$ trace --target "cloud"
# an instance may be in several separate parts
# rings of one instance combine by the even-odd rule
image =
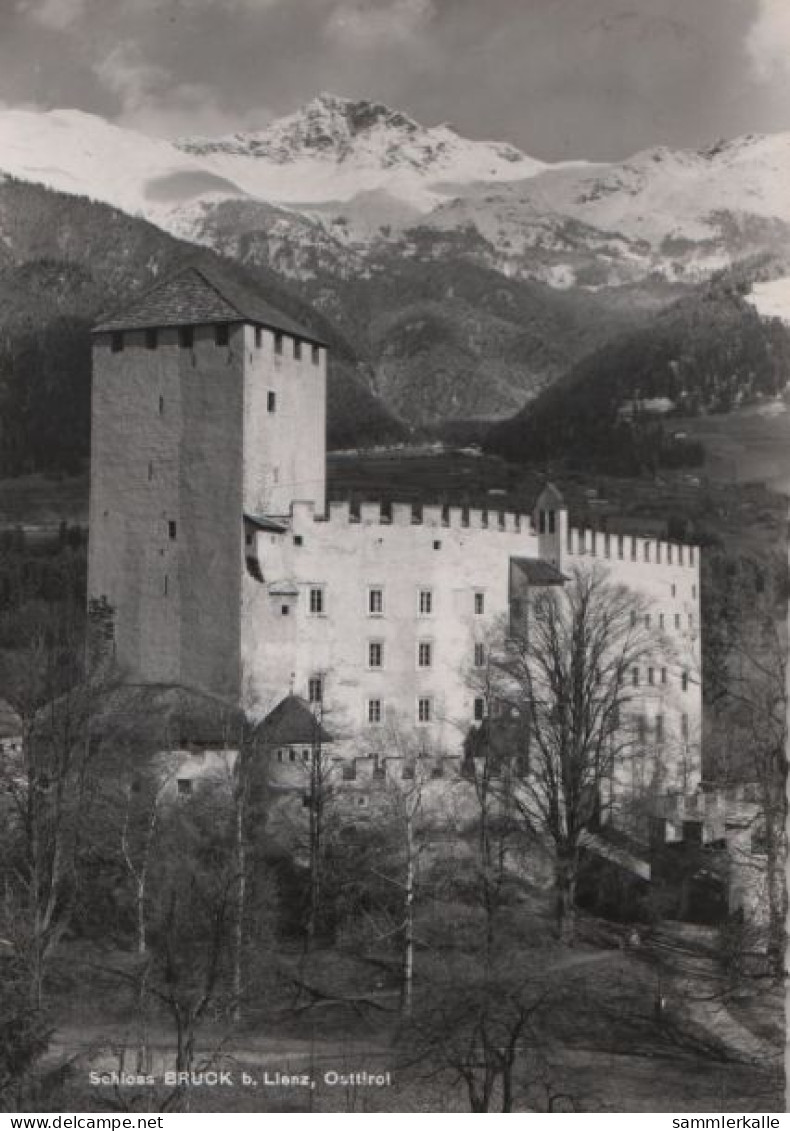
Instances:
[[[339,45],[365,50],[397,45],[411,41],[431,23],[436,13],[433,0],[392,0],[383,6],[369,3],[341,3],[330,15],[325,28],[326,37]]]
[[[760,0],[758,15],[747,37],[747,49],[755,75],[762,80],[769,80],[779,73],[786,72],[790,73],[790,5],[787,0]]]
[[[45,28],[61,31],[68,28],[80,20],[86,11],[88,0],[20,0],[17,6],[17,10]]]
[[[119,45],[94,68],[98,79],[121,101],[121,111],[115,118],[117,124],[151,134],[168,137],[196,134],[214,136],[262,126],[274,116],[266,106],[254,106],[241,113],[224,109],[215,88],[204,82],[176,81],[166,69],[146,62],[139,49],[131,41]]]

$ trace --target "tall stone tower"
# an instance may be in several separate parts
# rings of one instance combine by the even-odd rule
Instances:
[[[89,597],[105,597],[115,610],[115,644],[117,659],[129,679],[182,685],[237,699],[241,695],[242,577],[245,566],[244,519],[263,522],[289,514],[293,501],[311,502],[320,514],[325,506],[326,347],[315,335],[272,308],[233,270],[191,266],[159,284],[94,329],[89,578]]]

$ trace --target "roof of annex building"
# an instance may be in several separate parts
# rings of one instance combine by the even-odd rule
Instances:
[[[315,332],[300,324],[272,306],[262,294],[260,284],[236,266],[220,267],[214,264],[191,264],[162,280],[98,323],[92,332],[97,333],[206,324],[244,322],[280,331],[318,345],[326,344]]]
[[[333,742],[333,738],[324,728],[307,702],[295,694],[290,694],[279,702],[260,724],[257,733],[259,738],[269,746],[282,746],[301,745],[311,747]]]
[[[561,585],[568,579],[552,564],[541,559],[518,557],[511,557],[511,562],[527,581],[529,585],[540,586]]]

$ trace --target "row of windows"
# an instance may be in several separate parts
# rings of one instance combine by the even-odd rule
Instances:
[[[218,347],[225,347],[229,345],[230,323],[219,323],[214,325],[214,344]],[[183,326],[178,329],[178,343],[180,348],[190,349],[194,347],[195,335],[193,326]],[[149,328],[144,331],[144,344],[147,349],[154,350],[159,346],[159,329]],[[115,353],[122,352],[125,345],[125,336],[123,331],[116,331],[111,334],[111,351]],[[278,356],[283,356],[285,335],[279,331],[274,334],[274,353]],[[297,338],[292,338],[293,358],[301,361],[304,343]],[[311,359],[314,366],[320,363],[320,346],[311,344]],[[264,341],[262,327],[255,327],[255,346],[260,349]]]
[[[434,705],[434,700],[432,696],[420,696],[416,701],[415,717],[418,724],[428,724],[434,721],[435,716]],[[369,725],[380,725],[384,719],[384,701],[380,698],[368,698],[366,702],[366,718]]]
[[[421,668],[430,668],[434,665],[433,641],[419,641],[417,652],[417,666]],[[371,669],[380,669],[384,667],[384,642],[373,641],[369,642],[368,665]],[[324,690],[322,676],[316,675],[309,678],[308,683],[308,699],[311,704],[322,704]],[[479,642],[474,644],[474,666],[481,669],[485,664],[485,646]]]
[[[593,556],[597,554],[599,544],[598,539],[603,536],[603,557],[612,558],[613,539],[616,539],[616,557],[624,561],[626,546],[626,536],[582,530],[576,530],[576,553],[582,555],[589,552]],[[689,565],[694,565],[695,561],[694,546],[685,547],[681,544],[674,545],[670,543],[666,545],[666,564],[674,564],[676,550],[677,565],[684,565],[686,556]],[[642,561],[651,562],[652,547],[656,548],[654,559],[657,565],[662,563],[662,543],[645,540],[642,544]],[[639,538],[629,535],[630,546],[629,551],[631,561],[637,561],[639,557]],[[567,551],[573,553],[573,529],[569,527],[567,533]],[[549,532],[553,533],[553,512],[549,512]],[[545,532],[544,518],[541,512],[541,532]],[[588,545],[588,532],[590,537]]]
[[[309,588],[308,601],[309,612],[313,615],[325,615],[327,606],[325,586],[313,586]],[[383,616],[385,612],[384,591],[382,587],[371,587],[368,591],[367,611],[369,616]],[[417,611],[420,616],[430,616],[434,614],[435,603],[433,590],[429,588],[420,588],[417,595]],[[473,593],[473,610],[476,615],[484,615],[486,602],[484,592],[479,590]]]
[[[667,627],[667,620],[666,615],[662,612],[657,615],[655,622],[660,631],[664,631]],[[645,628],[649,630],[654,625],[653,614],[646,613],[643,618]],[[673,622],[675,630],[680,630],[682,626],[682,615],[676,612],[673,616]],[[687,624],[689,629],[694,629],[694,617],[692,613],[687,613]],[[634,609],[631,613],[631,626],[635,627],[637,623],[638,615]]]
[[[631,728],[640,744],[645,744],[651,739],[650,726],[647,718],[642,715],[634,715],[631,721]],[[652,740],[656,745],[663,745],[666,737],[664,716],[660,714],[653,717]],[[680,716],[680,725],[681,737],[684,742],[689,740],[689,716],[685,713]]]
[[[668,672],[666,666],[659,669],[652,667],[648,667],[645,673],[647,686],[654,686],[658,684],[666,686],[668,683]],[[640,668],[636,666],[631,669],[631,680],[632,686],[636,687],[640,686],[641,678]],[[680,680],[682,692],[687,692],[689,688],[689,673],[686,671],[682,671]]]

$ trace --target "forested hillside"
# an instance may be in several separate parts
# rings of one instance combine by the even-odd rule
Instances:
[[[187,259],[216,259],[215,254],[175,240],[150,224],[84,198],[61,195],[36,186],[7,180],[0,182],[0,456],[0,475],[13,475],[36,470],[76,470],[89,452],[90,358],[90,327],[104,311],[118,306]],[[329,412],[329,439],[336,447],[402,437],[404,429],[369,390],[369,375],[351,347],[329,320],[314,311],[295,291],[267,268],[251,267],[251,272],[266,288],[272,304],[318,331],[331,345]]]
[[[663,466],[692,465],[703,461],[700,446],[674,436],[669,414],[664,425],[650,410],[649,401],[666,397],[676,413],[728,412],[731,408],[783,392],[790,378],[790,330],[778,320],[761,319],[738,288],[720,279],[690,298],[680,301],[636,331],[612,342],[589,356],[512,419],[492,427],[486,438],[487,449],[522,464],[565,459],[570,466],[618,474],[633,474]]]

